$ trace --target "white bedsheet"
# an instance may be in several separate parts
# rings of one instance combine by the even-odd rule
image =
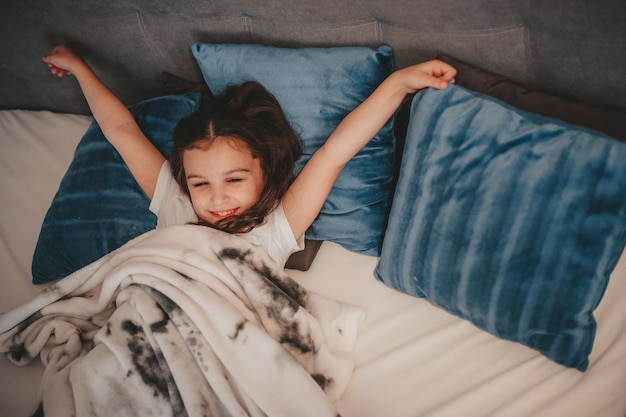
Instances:
[[[407,296],[386,287],[374,278],[373,271],[378,259],[349,252],[334,243],[324,242],[309,272],[288,271],[306,288],[364,308],[368,312],[357,339],[354,374],[345,393],[336,404],[344,417],[393,416],[509,416],[626,417],[626,258],[622,256],[603,299],[596,312],[598,328],[589,368],[585,374],[557,365],[536,352],[521,345],[496,338],[422,300]],[[30,284],[30,261],[41,222],[62,175],[70,161],[76,144],[91,121],[90,117],[52,114],[48,112],[0,111],[0,137],[2,141],[0,156],[0,263],[2,267],[0,299],[0,313],[26,302],[42,289]],[[32,408],[43,366],[36,362],[24,368],[15,367],[4,357],[0,357],[0,416],[28,415]]]

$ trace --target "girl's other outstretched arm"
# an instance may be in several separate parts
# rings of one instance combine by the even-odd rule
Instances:
[[[360,105],[344,118],[327,140],[310,159],[283,198],[283,207],[295,237],[301,237],[317,216],[339,174],[347,162],[371,140],[395,112],[406,95],[427,87],[441,89],[446,88],[448,82],[454,82],[456,71],[453,67],[439,60],[434,60],[402,69],[393,73]]]
[[[116,148],[140,186],[147,196],[152,200],[159,171],[165,159],[158,150],[143,133],[128,109],[99,79],[82,59],[67,47],[63,46],[56,46],[49,55],[42,58],[49,66],[52,74],[62,77],[68,75],[74,75],[80,86],[92,113],[108,141]]]

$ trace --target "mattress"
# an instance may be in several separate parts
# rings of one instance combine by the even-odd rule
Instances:
[[[588,416],[626,417],[626,258],[623,254],[613,273],[606,292],[595,314],[598,323],[597,332],[588,370],[583,372],[561,366],[523,345],[499,339],[432,305],[425,299],[415,298],[386,287],[373,276],[378,258],[351,252],[332,242],[324,242],[309,271],[288,270],[290,275],[308,289],[362,308],[367,315],[360,328],[354,355],[355,367],[348,387],[335,406],[343,417],[394,416]],[[30,263],[42,220],[64,172],[72,158],[74,148],[92,120],[90,117],[41,111],[7,110],[0,112],[0,137],[3,143],[0,158],[0,192],[2,196],[0,222],[0,263],[2,267],[0,302],[0,312],[5,312],[25,303],[45,287],[31,285]],[[0,360],[0,416],[28,416],[37,405],[37,393],[44,366],[37,360],[24,367],[16,367],[3,356]]]

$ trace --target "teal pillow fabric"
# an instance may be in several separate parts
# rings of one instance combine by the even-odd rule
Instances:
[[[363,47],[309,48],[282,48],[258,45],[216,44],[193,44],[192,50],[206,82],[213,93],[218,94],[230,85],[256,80],[276,97],[291,124],[301,137],[304,152],[296,167],[298,172],[310,157],[323,143],[343,118],[367,97],[393,70],[393,55],[391,47],[383,46],[376,49]],[[391,119],[367,146],[348,163],[339,177],[318,217],[306,234],[309,239],[333,241],[352,251],[372,255],[379,255],[390,197],[392,191],[394,140]]]
[[[392,288],[421,297],[501,338],[518,342],[537,350],[557,363],[585,371],[597,328],[593,313],[604,293],[611,273],[624,247],[626,238],[626,145],[595,132],[517,109],[491,98],[451,84],[446,90],[423,90],[414,98],[400,173],[379,263],[375,271],[377,278]]]
[[[32,261],[33,283],[40,284],[64,277],[156,226],[156,218],[149,210],[149,200],[134,179],[118,153],[106,139],[95,120],[77,146],[73,160],[63,178],[44,219]],[[170,155],[172,144],[172,132],[180,119],[196,110],[200,102],[200,93],[165,96],[147,100],[130,107],[131,112],[146,135],[165,156]]]

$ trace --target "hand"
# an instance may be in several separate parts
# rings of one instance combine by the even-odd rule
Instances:
[[[52,74],[62,77],[66,75],[71,75],[76,65],[84,64],[84,61],[70,49],[62,44],[54,48],[50,54],[42,57],[42,61],[46,62]]]
[[[448,82],[454,83],[457,70],[450,65],[440,60],[432,60],[405,68],[397,71],[397,73],[405,87],[408,93],[414,93],[419,90],[428,87],[432,87],[438,89],[446,89]]]

